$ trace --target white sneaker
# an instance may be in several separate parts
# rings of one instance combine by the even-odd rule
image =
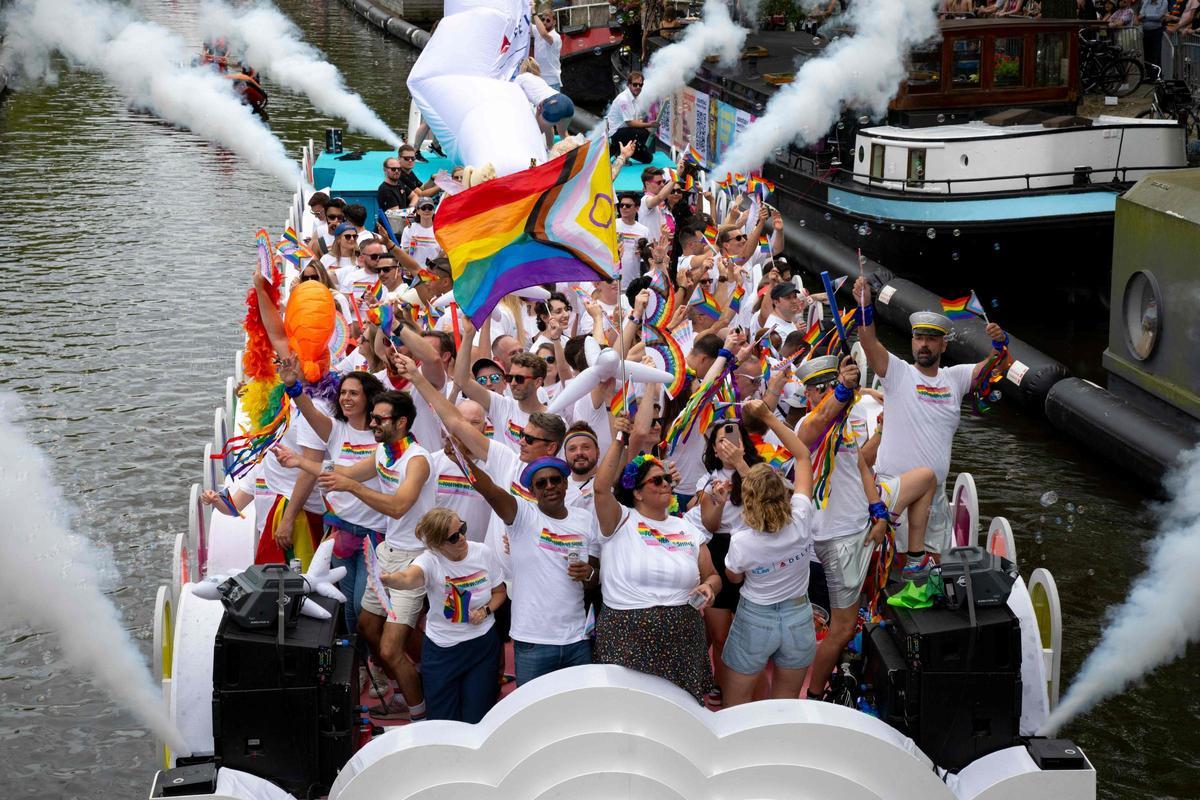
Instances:
[[[390,680],[385,672],[380,667],[370,662],[368,683],[370,697],[377,698],[385,697],[390,687]]]

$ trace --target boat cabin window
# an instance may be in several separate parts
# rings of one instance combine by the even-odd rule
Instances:
[[[882,179],[884,175],[884,162],[886,149],[886,145],[876,144],[872,144],[870,174],[872,178],[878,179]]]
[[[918,186],[923,185],[925,173],[926,151],[924,148],[918,149],[913,148],[908,151],[908,161],[907,180],[910,185]]]
[[[907,79],[906,91],[910,94],[915,94],[937,92],[941,90],[941,54],[940,50],[923,52],[914,52],[910,54],[910,62]]]
[[[1002,88],[1019,86],[1023,85],[1023,65],[1024,37],[1016,36],[1012,37],[995,37],[994,42],[992,84],[994,88]]]
[[[1066,85],[1068,72],[1068,50],[1066,34],[1060,33],[1039,33],[1036,37],[1036,48],[1034,81],[1036,86],[1041,87]]]
[[[960,89],[978,88],[980,84],[981,72],[981,48],[982,40],[978,38],[961,38],[953,40],[952,45],[951,72],[953,88]]]

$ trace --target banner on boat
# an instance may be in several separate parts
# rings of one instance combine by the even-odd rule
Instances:
[[[686,87],[667,98],[666,107],[657,132],[659,140],[681,151],[690,143],[703,159],[706,167],[717,163],[732,146],[738,135],[756,119],[755,115],[732,106],[692,87]]]

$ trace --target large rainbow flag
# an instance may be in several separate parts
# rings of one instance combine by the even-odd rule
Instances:
[[[436,214],[435,236],[450,260],[456,301],[476,326],[481,325],[501,298],[516,290],[543,283],[589,281],[608,276],[618,257],[611,171],[606,143],[590,139],[586,144],[550,162],[481,184],[443,200]]]

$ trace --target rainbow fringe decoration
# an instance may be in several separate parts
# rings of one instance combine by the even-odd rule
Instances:
[[[689,305],[695,307],[707,316],[716,319],[720,317],[721,313],[721,309],[714,296],[702,286],[699,286]]]
[[[853,397],[832,421],[829,426],[811,450],[811,457],[813,473],[813,494],[812,499],[815,507],[820,510],[826,506],[828,499],[831,479],[837,453],[843,443],[850,410],[858,398],[857,390]],[[811,414],[823,407],[825,403],[836,402],[833,392],[829,390]]]
[[[684,387],[686,379],[686,364],[685,357],[680,346],[670,332],[664,329],[652,328],[652,335],[647,336],[646,347],[659,353],[663,357],[665,370],[672,373],[673,377],[672,382],[664,387],[669,397],[676,399]]]
[[[990,412],[992,407],[988,400],[993,390],[992,387],[1003,379],[1004,367],[1008,363],[1009,355],[1007,347],[999,351],[993,350],[971,385],[970,392],[973,398],[973,407],[976,415],[980,415]]]

